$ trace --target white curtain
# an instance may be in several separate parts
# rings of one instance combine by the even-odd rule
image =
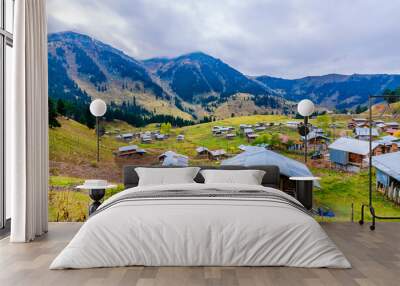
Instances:
[[[46,232],[48,228],[48,110],[47,35],[46,0],[15,0],[14,45],[13,94],[8,100],[6,140],[6,165],[8,169],[6,180],[7,187],[11,188],[11,231],[10,242],[27,242],[32,240]]]

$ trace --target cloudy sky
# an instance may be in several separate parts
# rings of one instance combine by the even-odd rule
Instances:
[[[269,75],[290,78],[331,73],[400,73],[400,24],[399,19],[400,1],[395,0],[213,0],[48,0],[48,13],[49,33],[70,30],[87,34],[118,48],[139,60],[154,57],[172,57],[195,51],[202,51],[220,59],[248,75]]]

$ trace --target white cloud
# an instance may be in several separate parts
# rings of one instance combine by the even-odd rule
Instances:
[[[400,56],[398,52],[400,28],[397,15],[400,10],[400,1],[358,0],[284,0],[249,0],[245,1],[229,0],[176,0],[172,1],[162,0],[48,0],[49,32],[69,30],[85,33],[114,46],[139,59],[163,56],[172,57],[194,51],[203,51],[221,59],[244,73],[254,75],[265,74],[289,78],[330,73],[400,73]]]

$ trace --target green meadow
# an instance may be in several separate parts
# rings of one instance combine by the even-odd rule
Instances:
[[[148,153],[142,157],[133,159],[134,164],[158,164],[157,156],[166,151],[171,150],[189,156],[191,164],[215,165],[220,162],[196,158],[196,147],[203,146],[213,150],[218,149],[224,149],[232,155],[241,152],[237,147],[241,144],[249,144],[246,138],[238,134],[234,139],[228,140],[223,137],[214,137],[211,133],[211,127],[217,125],[239,127],[240,124],[254,124],[258,122],[275,123],[275,126],[271,127],[261,134],[283,134],[294,140],[298,140],[299,136],[295,130],[285,126],[286,121],[296,121],[280,115],[256,115],[252,116],[228,118],[224,120],[180,128],[172,128],[169,139],[162,141],[154,141],[149,144],[141,144],[137,139],[130,142],[122,142],[114,138],[119,133],[157,130],[155,124],[140,129],[132,127],[125,123],[117,121],[105,124],[106,135],[101,138],[101,163],[96,163],[96,137],[94,131],[72,120],[60,118],[62,127],[49,130],[50,152],[50,167],[49,217],[50,221],[84,221],[87,217],[87,210],[91,201],[86,192],[73,189],[88,178],[104,178],[120,185],[115,189],[107,191],[106,198],[122,190],[121,179],[121,170],[123,165],[132,163],[129,159],[117,159],[113,153],[121,146],[135,144],[145,149]],[[337,215],[333,218],[316,218],[325,221],[359,221],[361,204],[368,202],[368,176],[366,171],[356,174],[344,172],[310,163],[309,166],[314,174],[321,177],[321,188],[314,191],[315,207],[319,206],[333,210]],[[379,215],[400,215],[400,208],[386,199],[379,193],[374,193],[374,205]],[[344,115],[329,118],[329,123],[333,122],[339,127],[334,130],[325,130],[333,136],[337,137],[350,132],[346,127],[349,116]],[[282,149],[277,151],[297,160],[302,160],[302,154],[289,152]],[[175,136],[179,134],[185,135],[185,141],[177,142]],[[312,123],[317,125],[322,122],[314,119]]]

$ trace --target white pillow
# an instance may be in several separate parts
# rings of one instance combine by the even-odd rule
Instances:
[[[205,184],[214,183],[225,183],[256,185],[261,185],[264,176],[266,172],[261,170],[202,170],[201,173],[205,180]]]
[[[176,184],[195,183],[194,180],[200,169],[200,168],[196,167],[174,168],[149,168],[139,167],[134,169],[138,175],[139,179],[138,186],[159,185],[172,184]]]

